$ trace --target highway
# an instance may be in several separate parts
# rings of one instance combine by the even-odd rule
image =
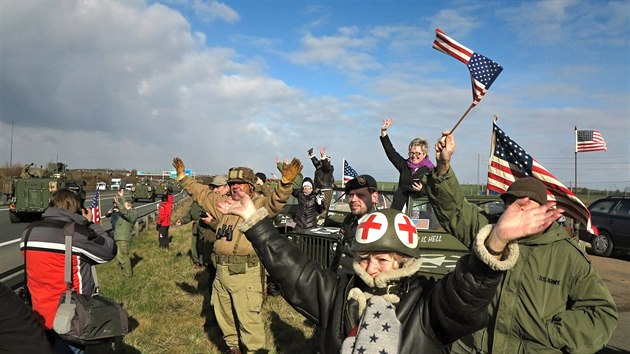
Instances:
[[[23,231],[31,221],[25,221],[18,223],[10,223],[8,206],[0,206],[0,281],[13,288],[18,287],[23,281],[23,257],[19,249],[21,236]],[[138,212],[139,219],[142,224],[141,218],[156,213],[159,202],[150,202],[136,201],[134,206]],[[101,215],[105,215],[107,211],[112,207],[114,196],[117,191],[101,191]],[[105,217],[102,221],[102,225],[105,230],[111,230],[110,220]],[[90,203],[95,191],[87,191],[87,199],[85,203],[87,208]],[[186,196],[186,192],[182,192],[174,196],[175,203]],[[131,198],[131,191],[126,191],[126,198]]]

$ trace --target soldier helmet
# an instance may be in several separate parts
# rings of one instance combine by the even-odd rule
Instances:
[[[508,196],[512,196],[516,198],[528,197],[532,200],[536,201],[538,204],[543,205],[547,203],[547,193],[545,185],[539,180],[533,177],[524,177],[526,178],[521,178],[512,183],[506,192],[501,195],[501,197],[505,203]]]
[[[420,256],[418,249],[418,237],[415,224],[407,215],[395,209],[383,209],[366,214],[359,220],[354,242],[352,244],[351,249],[353,253],[362,252],[377,252],[390,251],[395,252],[415,258]]]
[[[227,183],[247,183],[254,187],[256,182],[256,177],[253,170],[249,168],[245,167],[234,167],[229,169],[227,179]]]

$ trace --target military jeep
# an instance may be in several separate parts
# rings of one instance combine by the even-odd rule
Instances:
[[[454,269],[459,258],[463,255],[469,253],[469,249],[457,239],[442,228],[434,214],[431,206],[426,197],[416,198],[411,197],[408,202],[406,212],[415,224],[419,239],[419,247],[421,251],[423,263],[421,269],[421,274],[438,279]],[[287,232],[285,236],[292,241],[307,255],[312,259],[318,262],[326,269],[330,268],[335,258],[337,246],[341,237],[339,231],[344,218],[349,212],[347,200],[342,190],[335,189],[335,193],[340,196],[333,199],[327,217],[322,226],[305,230]],[[469,197],[468,200],[476,204],[488,215],[493,219],[501,215],[503,211],[503,204],[498,197],[481,197]],[[393,196],[392,191],[379,191],[378,209],[390,207]]]

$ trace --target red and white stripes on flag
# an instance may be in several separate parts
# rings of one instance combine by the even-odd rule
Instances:
[[[448,36],[440,29],[436,27],[436,37],[433,43],[433,48],[455,58],[465,64],[469,68],[472,87],[473,102],[470,107],[477,105],[496,79],[503,69],[498,63],[480,54],[475,52],[459,43]]]
[[[606,151],[607,147],[606,143],[604,139],[598,130],[576,130],[576,152],[585,152]]]
[[[591,224],[591,215],[589,211],[580,199],[543,166],[535,160],[523,149],[511,139],[494,123],[492,137],[492,149],[488,174],[488,189],[500,193],[506,192],[510,185],[520,177],[534,177],[544,183],[547,189],[547,196],[549,201],[556,201],[558,207],[564,209],[566,215],[582,223],[588,232],[597,235]]]
[[[92,214],[92,221],[95,225],[100,223],[100,212],[99,208],[100,204],[100,195],[98,190],[97,190],[91,201],[90,207]]]

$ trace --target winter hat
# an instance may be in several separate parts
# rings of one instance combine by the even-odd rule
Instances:
[[[309,177],[305,177],[302,182],[302,187],[307,186],[311,186],[309,187],[313,188],[313,182],[311,178]]]

